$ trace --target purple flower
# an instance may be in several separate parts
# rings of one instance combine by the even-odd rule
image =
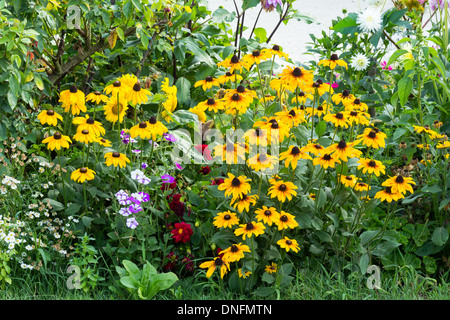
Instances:
[[[177,169],[182,170],[183,170],[182,166],[178,163],[176,162],[175,161],[175,165]]]
[[[139,212],[143,210],[142,206],[138,203],[132,203],[128,208],[130,212],[135,213]]]
[[[162,174],[161,179],[163,179],[163,183],[168,183],[170,184],[174,182],[175,180],[175,178],[170,175],[165,174],[167,175],[163,175]]]
[[[279,4],[280,6],[282,5],[282,1],[280,0],[261,0],[261,5],[262,3],[263,8],[266,12],[270,12],[273,11]]]
[[[140,154],[141,152],[141,150],[137,149],[131,151],[136,154]]]
[[[133,202],[137,203],[148,202],[150,199],[150,195],[148,193],[142,192],[138,192],[136,193],[132,193],[131,195],[134,199],[135,201]]]
[[[146,176],[145,175],[141,170],[137,169],[131,172],[131,178],[138,181],[140,183],[146,185],[149,183],[150,183],[151,179]]]
[[[148,164],[144,162],[143,162],[141,166],[142,169],[146,169],[148,166]]]
[[[131,201],[129,199],[129,195],[123,190],[121,190],[115,194],[116,198],[118,201],[120,205],[127,205],[131,204]]]
[[[138,223],[134,217],[130,218],[128,218],[126,222],[127,227],[132,228],[130,229],[135,229],[138,225]]]
[[[435,10],[439,7],[441,8],[439,9],[444,9],[445,5],[445,2],[442,0],[431,0],[430,3],[431,10]]]
[[[119,213],[123,216],[129,216],[131,213],[129,209],[130,208],[125,207],[123,209],[122,207],[119,211]]]
[[[176,142],[177,140],[177,139],[174,135],[166,133],[164,133],[163,136],[166,140],[172,142]]]

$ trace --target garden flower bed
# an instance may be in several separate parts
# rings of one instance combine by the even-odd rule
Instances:
[[[325,270],[344,279],[366,279],[373,272],[374,283],[360,282],[360,286],[387,292],[380,278],[389,279],[411,269],[428,281],[426,285],[448,284],[449,267],[450,153],[449,93],[448,10],[446,1],[393,1],[394,7],[384,11],[382,1],[376,1],[364,12],[350,12],[336,17],[331,31],[320,39],[313,36],[310,51],[320,58],[303,65],[291,62],[288,52],[275,43],[260,26],[249,39],[242,37],[246,9],[259,6],[284,22],[305,18],[292,8],[292,2],[244,1],[233,14],[222,8],[212,12],[197,2],[178,3],[129,1],[97,2],[70,5],[51,0],[44,5],[29,2],[30,10],[0,2],[3,25],[1,46],[5,47],[0,64],[4,72],[0,80],[3,108],[0,115],[0,179],[0,282],[2,290],[31,275],[68,274],[67,288],[94,295],[99,290],[109,290],[116,298],[151,299],[168,296],[169,288],[177,299],[183,282],[253,298],[280,298],[283,291],[297,282],[300,274]],[[427,9],[429,20],[423,18]]]

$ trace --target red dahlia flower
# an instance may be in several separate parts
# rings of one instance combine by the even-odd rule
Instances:
[[[193,234],[193,230],[191,225],[184,222],[180,222],[182,223],[176,223],[174,224],[175,228],[171,231],[172,235],[172,237],[175,241],[177,243],[181,241],[181,242],[185,243],[190,240],[191,235]]]

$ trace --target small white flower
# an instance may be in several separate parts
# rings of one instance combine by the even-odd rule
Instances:
[[[369,64],[369,59],[363,54],[359,53],[355,55],[351,61],[350,66],[352,67],[358,71],[362,71],[366,70]]]
[[[380,10],[374,7],[369,7],[357,16],[357,22],[359,25],[360,29],[364,32],[375,32],[382,28],[382,16]]]

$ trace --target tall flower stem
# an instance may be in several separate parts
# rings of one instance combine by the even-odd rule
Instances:
[[[62,176],[62,172],[61,175],[61,180],[63,188],[64,205],[65,208],[66,205],[66,195],[65,186],[65,182]],[[60,169],[61,170],[62,170],[61,161],[61,151],[58,151],[58,158]]]

